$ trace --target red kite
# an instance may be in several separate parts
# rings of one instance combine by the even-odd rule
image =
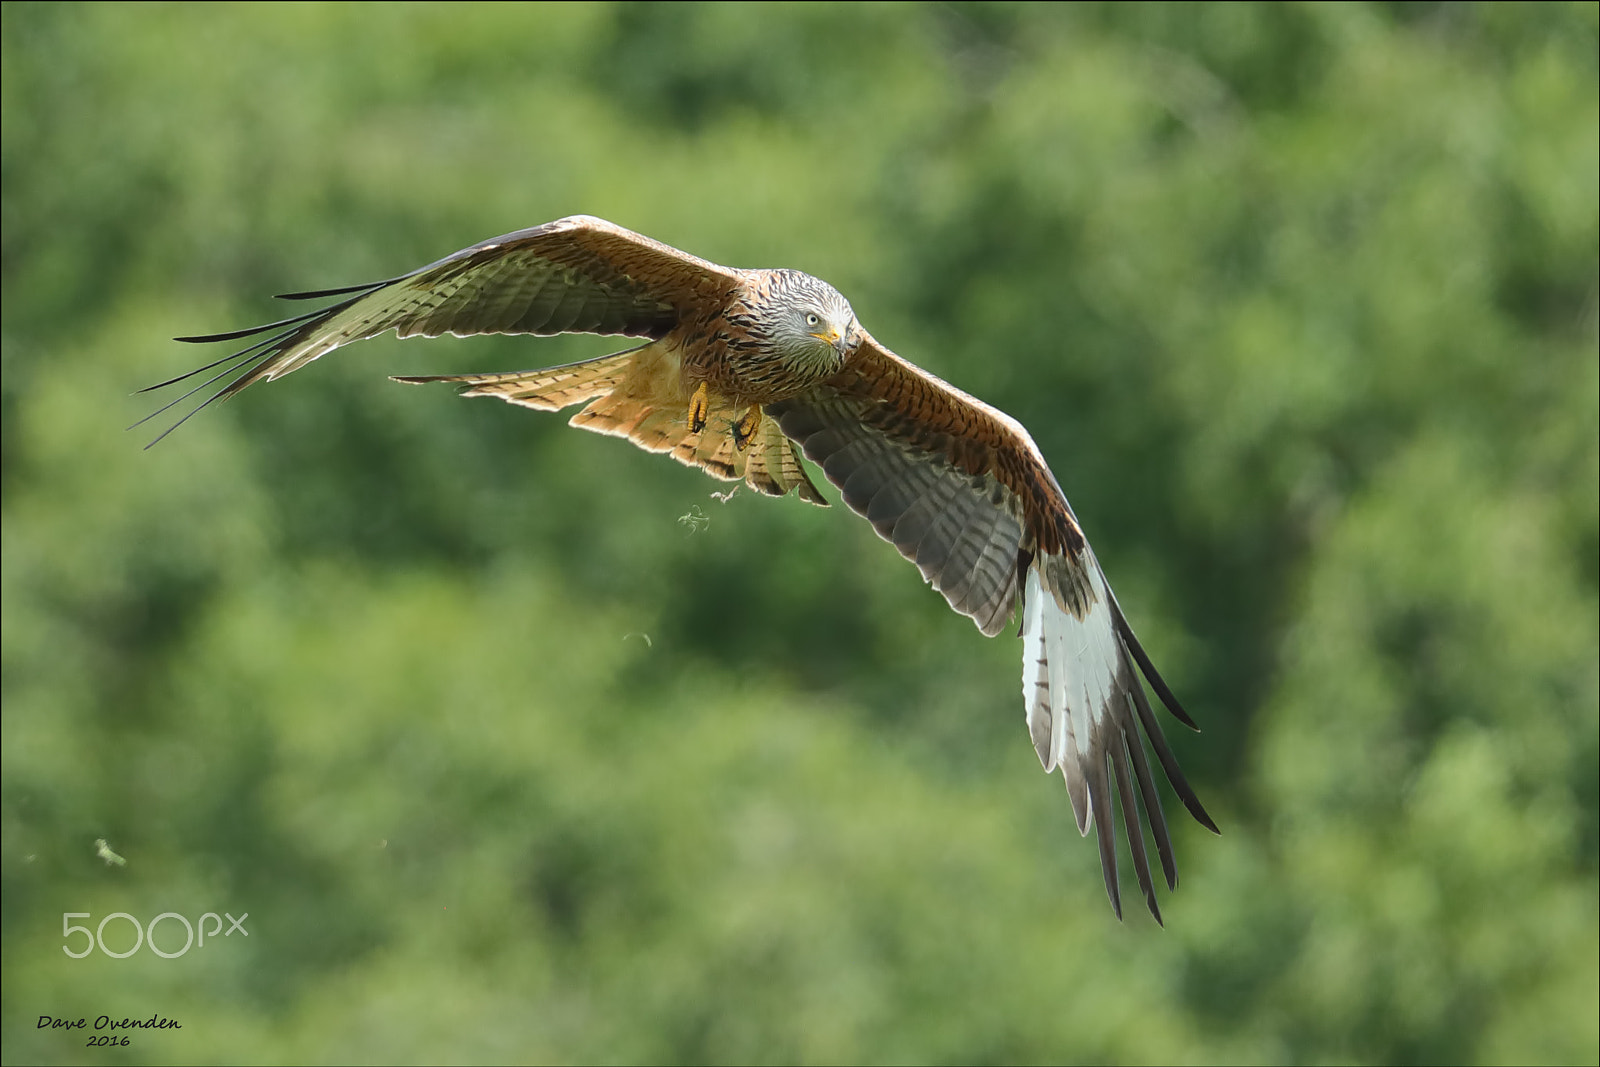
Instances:
[[[1031,739],[1044,769],[1063,773],[1080,834],[1095,825],[1105,882],[1114,910],[1121,915],[1111,794],[1117,790],[1137,879],[1151,913],[1161,921],[1137,806],[1142,802],[1169,889],[1177,884],[1171,840],[1139,730],[1140,725],[1177,796],[1202,825],[1217,831],[1178,766],[1139,680],[1139,671],[1177,720],[1195,727],[1134,636],[1054,476],[1027,431],[1014,419],[896,356],[862,328],[845,298],[830,285],[796,270],[732,270],[596,218],[576,216],[488,240],[387,282],[288,295],[287,299],[342,298],[330,306],[256,328],[178,340],[210,342],[268,335],[247,348],[161,386],[222,367],[187,396],[240,372],[187,415],[253,384],[283,376],[344,345],[394,330],[401,336],[588,333],[646,338],[644,345],[546,371],[400,378],[399,382],[461,382],[464,396],[489,396],[547,411],[584,403],[570,424],[618,437],[774,496],[788,493],[827,506],[799,460],[801,450],[842,493],[843,499],[987,636],[1001,632],[1020,600],[1025,715]]]

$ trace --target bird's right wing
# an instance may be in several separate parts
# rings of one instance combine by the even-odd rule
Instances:
[[[1199,822],[1216,829],[1177,764],[1139,680],[1140,671],[1173,715],[1193,726],[1129,627],[1059,486],[1026,430],[1009,416],[907,362],[867,335],[842,371],[808,392],[765,408],[842,492],[845,503],[918,568],[956,611],[969,616],[986,635],[1000,632],[1021,593],[1025,714],[1031,738],[1044,769],[1062,772],[1080,832],[1096,831],[1106,888],[1116,913],[1121,916],[1112,797],[1119,800],[1135,871],[1149,910],[1161,919],[1138,811],[1141,801],[1169,888],[1176,885],[1176,868],[1170,835],[1140,733],[1141,728],[1176,794]]]
[[[278,378],[343,345],[394,330],[402,337],[443,335],[588,333],[660,338],[683,319],[720,306],[740,284],[744,272],[714,264],[598,218],[575,216],[481,242],[400,277],[371,284],[285,295],[286,299],[344,298],[336,303],[306,314],[239,331],[179,338],[185,342],[206,343],[268,335],[250,346],[196,370],[148,388],[159,389],[221,367],[215,375],[148,417],[152,417],[229,376],[236,375],[177,423],[216,400],[228,397],[257,382]]]

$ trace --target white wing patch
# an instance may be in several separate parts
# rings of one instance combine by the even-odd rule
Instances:
[[[1102,575],[1091,560],[1090,587],[1094,597],[1082,620],[1063,608],[1056,595],[1042,586],[1040,565],[1029,567],[1024,602],[1023,636],[1024,646],[1023,685],[1027,726],[1046,772],[1060,768],[1069,789],[1080,832],[1086,834],[1095,816],[1083,770],[1091,755],[1092,738],[1104,730],[1118,691],[1117,677],[1122,656],[1109,597]]]

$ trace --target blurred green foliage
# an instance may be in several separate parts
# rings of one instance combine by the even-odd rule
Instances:
[[[1597,482],[1597,5],[1395,5],[5,6],[3,19],[4,1055],[7,1062],[923,1061],[1595,1062],[1597,1055]],[[122,428],[154,406],[130,391],[203,361],[168,337],[263,322],[272,293],[386,278],[489,236],[577,212],[595,213],[722,263],[801,267],[838,284],[879,339],[1029,425],[1073,501],[1147,646],[1207,732],[1175,741],[1225,835],[1215,840],[1175,812],[1182,885],[1164,901],[1169,926],[1114,921],[1058,780],[1041,776],[1022,724],[1015,640],[984,641],[855,517],[742,493],[723,506],[700,474],[524,410],[386,383],[384,374],[527,368],[607,352],[604,339],[369,342],[207,413],[148,453]],[[62,955],[61,914],[249,912],[248,931],[176,959]],[[184,1027],[91,1051],[37,1017],[176,1016]]]

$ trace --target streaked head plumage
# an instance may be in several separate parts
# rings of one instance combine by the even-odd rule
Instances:
[[[810,365],[826,364],[835,368],[840,366],[859,342],[860,329],[848,300],[830,284],[798,270],[775,270],[767,310],[771,316],[772,342],[786,358]]]

